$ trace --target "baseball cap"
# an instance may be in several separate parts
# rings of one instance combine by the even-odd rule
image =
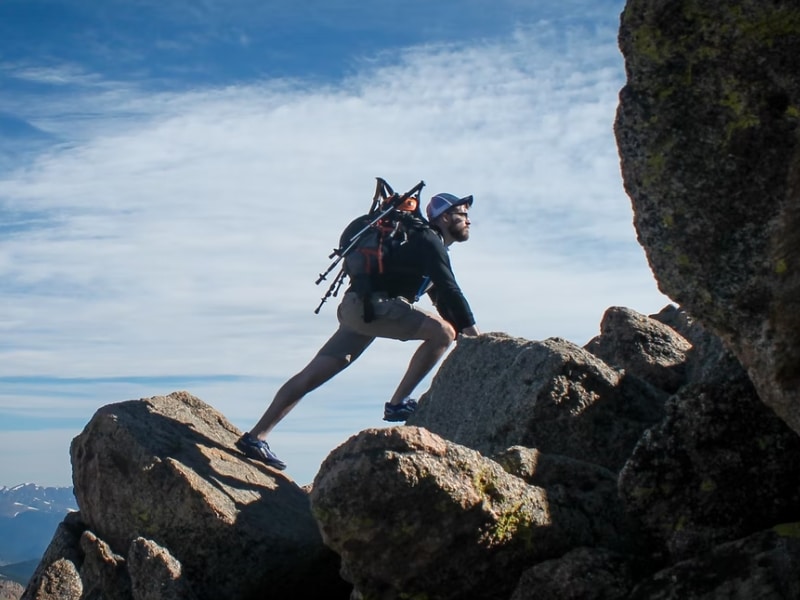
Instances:
[[[432,197],[426,209],[428,220],[433,220],[437,218],[445,212],[453,207],[466,204],[469,208],[473,202],[473,196],[471,195],[461,198],[449,193],[439,193]]]

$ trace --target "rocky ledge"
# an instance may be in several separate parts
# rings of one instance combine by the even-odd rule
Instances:
[[[800,598],[796,565],[800,564],[800,438],[759,399],[743,368],[718,340],[672,305],[648,317],[622,307],[609,308],[602,320],[600,335],[582,348],[562,339],[531,341],[496,332],[460,341],[444,362],[415,415],[404,425],[361,431],[330,453],[310,487],[300,487],[285,474],[240,456],[233,443],[241,433],[218,412],[187,392],[110,404],[99,410],[72,444],[73,480],[80,510],[64,520],[23,597],[32,599],[207,600],[252,600],[268,597],[483,599],[648,598]]]

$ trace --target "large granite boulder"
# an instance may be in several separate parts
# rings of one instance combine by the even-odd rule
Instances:
[[[688,356],[692,348],[692,344],[671,327],[656,320],[624,307],[612,307],[606,310],[600,325],[601,333],[583,347],[609,365],[634,375],[656,387],[669,393],[673,393],[686,384],[688,378],[687,367],[689,363]]]
[[[777,524],[797,520],[800,501],[800,437],[759,400],[750,381],[744,377],[725,386],[700,384],[689,386],[670,400],[665,419],[643,436],[619,477],[620,492],[629,515],[634,516],[664,545],[671,561],[680,561],[710,550],[717,544],[744,537]]]
[[[350,588],[338,577],[339,559],[323,542],[310,510],[307,492],[286,475],[243,457],[233,446],[240,433],[219,412],[187,392],[177,392],[169,395],[111,404],[99,409],[71,446],[74,488],[81,518],[58,534],[61,550],[45,556],[29,587],[31,598],[47,599],[45,582],[60,578],[71,589],[82,589],[83,596],[141,600],[152,597],[151,589],[172,589],[175,595],[202,600],[262,598],[265,589],[280,597],[291,595],[315,582],[332,597],[347,598]],[[79,578],[58,575],[66,569]]]
[[[19,583],[1,576],[0,577],[0,600],[19,600],[24,591],[24,587]]]
[[[633,203],[635,228],[661,290],[723,340],[748,371],[760,398],[800,434],[800,136],[800,18],[795,3],[749,0],[629,0],[622,15],[619,42],[626,64],[627,82],[621,93],[615,128],[625,187]]]
[[[797,525],[766,530],[747,537],[718,545],[708,552],[674,564],[642,580],[624,597],[630,600],[712,600],[721,599],[744,600],[791,600],[800,597],[800,578],[797,573],[800,562],[800,541]],[[607,596],[590,596],[602,599]]]
[[[531,447],[546,453],[591,460],[614,471],[621,468],[644,430],[661,419],[667,394],[637,377],[611,367],[589,352],[564,339],[552,338],[542,341],[530,341],[499,332],[492,332],[473,338],[463,338],[437,373],[430,389],[421,399],[419,410],[406,421],[411,425],[421,425],[447,439],[490,455],[516,445]]]
[[[312,508],[327,545],[342,557],[342,574],[353,583],[359,595],[366,599],[390,599],[407,597],[507,599],[522,571],[532,563],[560,556],[575,546],[615,545],[620,543],[618,524],[601,521],[612,512],[592,512],[569,496],[527,483],[476,451],[451,443],[420,427],[402,426],[362,431],[335,450],[327,458],[314,481],[311,493]],[[568,474],[560,484],[567,485],[571,482]]]

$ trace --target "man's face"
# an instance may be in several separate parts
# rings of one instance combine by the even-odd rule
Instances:
[[[447,231],[454,240],[460,242],[466,241],[469,237],[469,232],[470,222],[468,214],[468,209],[464,204],[453,208],[446,213],[446,223]]]

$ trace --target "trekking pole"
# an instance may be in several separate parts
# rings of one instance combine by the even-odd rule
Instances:
[[[336,266],[357,244],[360,239],[367,231],[392,212],[419,189],[424,186],[424,182],[420,182],[419,184],[401,196],[395,194],[393,198],[389,201],[389,206],[366,224],[348,240],[348,245],[343,249],[334,249],[329,258],[337,257],[324,273],[321,273],[316,281],[317,284],[326,279],[328,275]]]
[[[346,256],[356,247],[361,237],[381,220],[394,211],[409,198],[422,190],[425,184],[422,180],[412,188],[401,195],[396,194],[385,180],[377,177],[378,181],[372,207],[369,214],[373,214],[380,204],[377,200],[384,198],[383,206],[387,207],[371,220],[348,240],[348,245],[343,249],[334,249],[329,258],[336,257],[329,267],[320,275],[314,284],[319,285],[338,264]],[[330,295],[335,296],[338,291],[337,283],[341,287],[345,273],[343,268],[332,283],[315,312],[318,313],[322,305]],[[386,197],[387,190],[391,195]],[[416,211],[420,212],[418,205]],[[336,288],[336,292],[332,291]]]
[[[318,284],[322,281],[326,279],[328,275],[349,252],[356,246],[362,235],[397,207],[393,204],[368,223],[348,240],[348,245],[343,249],[334,249],[329,258],[337,257],[324,273],[320,273],[319,277],[314,284]]]
[[[341,286],[344,280],[345,273],[343,267],[333,281],[331,285],[328,289],[325,295],[322,298],[314,313],[318,315],[322,307],[329,297],[333,296],[336,297]]]

